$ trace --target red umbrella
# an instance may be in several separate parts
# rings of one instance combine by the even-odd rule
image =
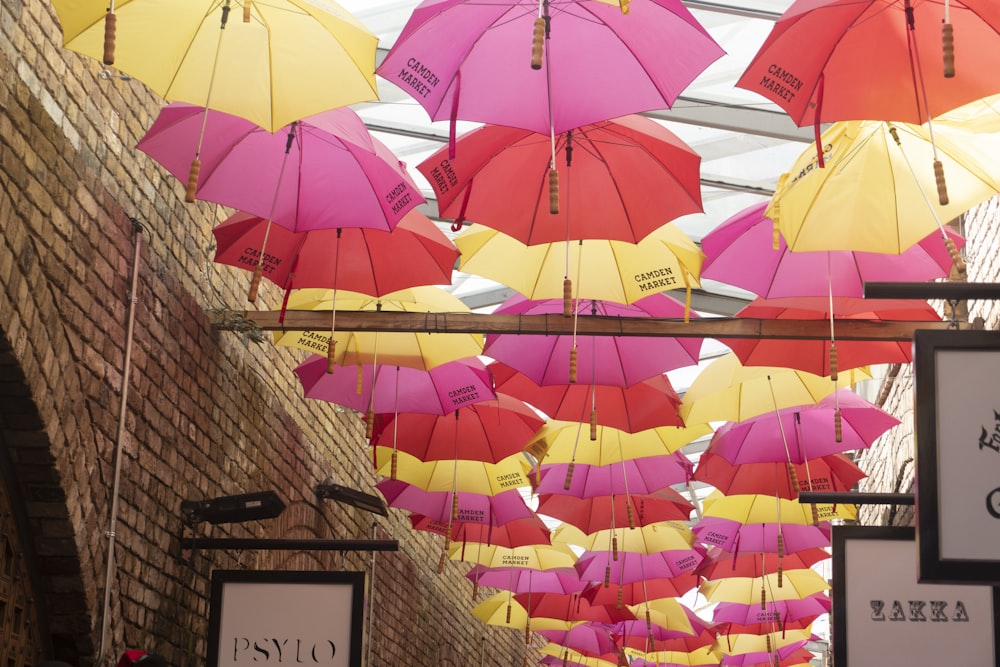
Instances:
[[[630,459],[605,465],[594,465],[575,463],[569,489],[565,488],[569,463],[544,463],[529,474],[534,485],[537,494],[565,494],[581,498],[587,498],[617,494],[648,494],[676,484],[682,484],[691,479],[693,464],[683,452],[679,450],[670,454]]]
[[[823,376],[836,375],[837,371],[884,363],[909,363],[912,359],[912,342],[873,341],[835,340],[834,318],[871,321],[907,320],[940,321],[942,317],[927,303],[908,300],[877,300],[846,297],[801,297],[764,300],[759,298],[740,310],[735,316],[745,318],[803,320],[813,319],[830,320],[831,341],[823,340],[731,339],[725,338],[718,339],[730,348],[745,366],[774,366],[792,368]]]
[[[592,604],[614,605],[618,606],[638,604],[650,600],[668,597],[680,597],[694,589],[700,581],[700,576],[696,570],[691,570],[672,577],[652,577],[629,583],[610,583],[606,585],[602,582],[591,583],[582,593]]]
[[[522,373],[501,362],[494,362],[488,366],[493,375],[496,390],[519,398],[539,409],[552,419],[583,422],[593,419],[594,423],[609,426],[632,433],[661,426],[684,426],[678,412],[681,400],[666,375],[657,375],[628,387],[622,387],[584,383],[572,383],[541,386]]]
[[[574,568],[554,568],[546,570],[536,570],[531,568],[509,567],[492,568],[478,564],[473,566],[465,576],[477,585],[511,591],[515,593],[557,593],[566,594],[582,591],[587,585],[586,581],[582,581]]]
[[[592,533],[599,530],[640,526],[666,521],[687,521],[695,507],[690,502],[673,489],[665,488],[649,494],[595,496],[590,498],[580,498],[565,494],[538,494],[537,512],[577,527],[585,533]]]
[[[445,285],[451,283],[451,273],[458,256],[458,249],[429,218],[414,209],[401,219],[392,232],[362,228],[318,229],[296,232],[279,225],[272,225],[264,218],[240,211],[212,230],[216,243],[214,262],[253,271],[261,262],[261,251],[263,247],[263,276],[283,288],[335,288],[376,296],[420,285]]]
[[[534,594],[522,593],[514,596],[515,600],[527,610],[530,617],[552,618],[571,621],[589,621],[601,623],[614,623],[624,620],[630,620],[636,617],[627,609],[617,610],[610,606],[604,605],[594,605],[578,593],[565,594],[549,593]]]
[[[392,480],[387,478],[377,482],[376,487],[383,496],[389,506],[424,515],[446,524],[451,521],[474,522],[497,526],[521,519],[529,519],[535,516],[534,512],[528,507],[520,493],[515,489],[492,495],[469,492],[429,491],[400,480]],[[456,495],[459,499],[457,517],[453,500]]]
[[[619,648],[615,640],[612,627],[607,624],[592,622],[582,622],[568,629],[551,630],[543,629],[536,630],[535,633],[544,637],[550,642],[585,655],[599,655],[616,653]]]
[[[813,548],[786,554],[780,557],[774,553],[748,552],[731,553],[721,549],[712,549],[699,566],[698,574],[709,580],[713,580],[728,577],[759,577],[779,571],[807,568],[831,557],[830,551],[820,548]]]
[[[692,478],[711,485],[728,495],[739,494],[766,494],[788,499],[797,498],[800,491],[846,492],[852,489],[857,482],[867,476],[847,455],[836,453],[812,459],[807,462],[790,464],[786,461],[732,464],[723,456],[706,451],[701,455]]]
[[[400,413],[396,415],[376,415],[377,422],[371,444],[406,452],[424,461],[457,459],[464,460],[476,460],[495,463],[520,452],[543,424],[544,420],[522,401],[499,393],[496,400],[484,401],[459,408],[453,412],[442,416],[416,413]]]
[[[411,512],[410,519],[413,529],[445,536],[448,542],[477,543],[501,546],[510,548],[538,544],[550,544],[550,531],[537,516],[509,521],[498,526],[474,522],[452,522],[450,526],[448,522]]]
[[[607,239],[635,243],[676,217],[702,211],[699,175],[701,158],[672,132],[651,119],[632,115],[575,128],[557,136],[554,151],[548,136],[503,125],[485,125],[461,136],[451,158],[446,146],[417,166],[436,191],[441,216],[483,224],[529,245],[585,239]],[[557,164],[560,179],[553,213],[548,178]]]

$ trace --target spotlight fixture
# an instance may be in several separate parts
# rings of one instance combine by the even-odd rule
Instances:
[[[334,500],[371,513],[388,516],[387,508],[381,497],[366,493],[327,481],[315,487],[317,498]]]
[[[233,496],[225,496],[207,500],[195,501],[186,500],[181,502],[181,510],[185,523],[192,525],[206,521],[213,524],[228,523],[236,523],[278,517],[285,508],[285,505],[273,490]]]

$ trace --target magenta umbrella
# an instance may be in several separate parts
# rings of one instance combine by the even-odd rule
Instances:
[[[373,413],[422,413],[434,415],[445,415],[461,407],[496,398],[489,373],[481,361],[474,357],[451,361],[426,370],[382,364],[363,364],[355,371],[327,373],[327,358],[322,355],[312,355],[293,370],[302,384],[304,396],[337,404],[368,414],[370,420]]]
[[[545,629],[535,630],[535,634],[543,636],[550,642],[580,653],[594,655],[606,654],[618,651],[619,647],[614,637],[614,625],[592,621],[586,621],[567,629]]]
[[[539,385],[564,384],[578,379],[583,383],[627,387],[665,372],[698,363],[702,339],[628,336],[600,336],[487,334],[484,353],[524,374]],[[651,295],[629,305],[597,300],[579,300],[576,304],[576,313],[612,317],[682,318],[685,314],[685,306],[668,295],[660,293]],[[563,301],[558,299],[533,301],[519,295],[508,298],[495,312],[499,314],[563,314]],[[576,376],[571,376],[571,358],[575,358]]]
[[[831,530],[829,521],[823,521],[816,525],[766,523],[744,524],[735,520],[709,516],[703,516],[692,529],[696,539],[704,544],[721,548],[732,553],[753,552],[781,553],[788,554],[820,547],[829,547],[831,543]],[[779,535],[781,546],[779,550]]]
[[[760,603],[747,604],[732,602],[719,602],[713,611],[713,623],[735,623],[741,625],[761,623],[775,623],[784,624],[785,622],[806,619],[831,612],[831,600],[826,594],[821,592],[800,599],[780,600],[767,600],[762,607]]]
[[[182,181],[189,179],[190,159],[197,152],[204,118],[204,139],[198,157],[201,167],[194,196],[256,215],[294,231],[355,227],[391,231],[405,214],[425,201],[403,165],[386,146],[372,136],[356,112],[346,107],[324,112],[290,124],[273,134],[245,119],[181,102],[167,105],[137,146]]]
[[[568,594],[582,591],[588,583],[580,578],[574,568],[554,568],[546,570],[537,570],[530,568],[508,567],[496,567],[492,568],[476,563],[465,576],[477,585],[520,593],[553,593]]]
[[[389,506],[425,516],[444,523],[455,521],[477,523],[499,526],[511,521],[535,517],[534,512],[528,507],[520,493],[515,489],[504,491],[493,496],[469,492],[427,491],[400,480],[383,479],[375,485]],[[453,498],[456,494],[459,499],[457,516],[453,516]]]
[[[704,558],[705,552],[699,544],[689,549],[683,549],[656,551],[648,554],[635,552],[619,551],[615,554],[607,550],[595,551],[584,551],[579,557],[575,565],[581,579],[620,585],[633,583],[646,579],[673,578],[693,570]]]
[[[565,488],[569,463],[543,464],[531,474],[531,480],[537,480],[534,491],[539,494],[566,494],[582,498],[620,494],[648,494],[673,485],[686,483],[693,474],[693,463],[681,450],[667,455],[630,459],[602,466],[575,463],[569,490]]]
[[[628,16],[615,4],[584,0],[550,0],[544,4],[514,1],[426,0],[416,8],[376,73],[409,93],[427,111],[432,120],[461,119],[513,126],[545,134],[560,133],[591,123],[646,110],[669,108],[678,95],[709,65],[725,53],[679,0],[631,0]],[[529,68],[529,43],[533,60]]]
[[[731,217],[703,237],[702,248],[706,256],[700,276],[742,288],[766,298],[823,296],[863,298],[865,282],[897,281],[904,282],[920,282],[947,277],[952,267],[952,259],[940,235],[935,232],[900,255],[855,251],[822,251],[790,252],[783,238],[778,237],[778,247],[774,247],[775,234],[773,222],[764,215],[768,202],[747,208]],[[964,239],[950,230],[945,231],[959,249],[964,245]]]
[[[726,422],[715,433],[706,451],[721,456],[733,464],[787,461],[798,464],[830,454],[868,448],[879,436],[900,423],[897,418],[868,402],[849,389],[842,389],[811,405],[795,406],[756,416],[740,422]],[[838,441],[835,418],[839,409],[842,435]]]

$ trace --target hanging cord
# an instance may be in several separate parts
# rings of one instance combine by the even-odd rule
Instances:
[[[371,657],[372,653],[373,639],[374,617],[373,609],[374,605],[374,596],[376,572],[376,550],[372,550],[371,559],[371,578],[369,584],[367,612],[368,613],[367,654],[366,665],[372,665]],[[377,539],[377,524],[374,520],[372,526],[372,537],[373,541]]]
[[[828,301],[830,325],[830,358],[829,362],[830,370],[830,377],[832,381],[836,382],[838,378],[838,360],[835,336],[835,322],[832,280],[832,266],[831,253],[827,251],[826,255],[828,267]]]
[[[265,252],[269,238],[284,172],[287,164],[291,148],[295,139],[295,133],[298,121],[294,121],[290,126],[286,142],[285,150],[278,176],[275,191],[267,221],[264,235],[258,260],[254,268],[251,284],[248,295],[248,301],[253,304],[256,300],[263,272]],[[339,242],[339,230],[338,232],[338,244]]]
[[[636,526],[635,518],[632,507],[627,475],[625,472],[625,458],[621,438],[618,437],[619,457],[622,461],[623,467],[623,474],[624,490],[626,498],[626,508],[629,528],[633,530]]]
[[[106,535],[108,539],[104,585],[104,595],[101,610],[101,625],[99,651],[93,665],[100,667],[106,651],[106,640],[110,624],[110,616],[112,581],[115,571],[116,528],[118,519],[126,421],[126,415],[134,338],[134,327],[136,306],[138,302],[138,283],[141,254],[142,227],[136,220],[132,219],[133,230],[135,234],[134,245],[134,254],[129,295],[129,305],[126,328],[125,350],[120,389],[119,417],[117,426],[114,459],[114,471],[109,521]]]
[[[337,304],[337,278],[339,271],[339,261],[340,241],[342,232],[342,228],[337,228],[336,239],[336,246],[334,256],[334,268],[333,270],[334,282],[331,311],[331,329],[327,352],[327,364],[326,371],[329,375],[334,372],[336,365],[336,340],[335,340]],[[359,348],[359,362],[361,357]]]
[[[904,9],[907,25],[906,35],[908,52],[910,57],[911,75],[914,84],[915,94],[917,101],[918,115],[922,102],[926,118],[925,122],[927,126],[933,155],[933,165],[940,206],[946,206],[949,202],[942,162],[938,158],[932,120],[923,79],[919,56],[919,52],[914,43],[915,22],[914,17],[914,11],[909,0],[905,0]]]
[[[219,34],[208,85],[201,126],[198,139],[196,154],[191,163],[185,196],[185,202],[190,203],[194,202],[200,170],[200,156],[208,115],[211,98],[221,47],[221,42],[228,19],[230,8],[230,0],[225,0],[221,8],[222,14]]]
[[[573,285],[570,275],[570,255],[571,233],[570,222],[571,216],[569,191],[571,180],[569,174],[572,158],[572,130],[566,133],[566,145],[565,149],[567,172],[567,208],[565,216],[565,271],[563,287],[563,298],[564,304],[563,313],[565,317],[573,313]],[[579,285],[583,250],[583,243],[582,238],[579,243],[579,251],[577,259],[577,285]],[[553,160],[556,158],[553,153]]]

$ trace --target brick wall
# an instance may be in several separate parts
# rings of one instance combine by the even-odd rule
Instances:
[[[130,280],[137,235],[130,217],[142,225],[139,282],[135,290],[135,327],[122,442],[120,509],[115,530],[116,554],[105,656],[114,660],[126,646],[161,653],[175,667],[202,665],[206,644],[208,578],[214,568],[374,570],[371,665],[518,664],[525,650],[523,635],[486,628],[470,615],[472,587],[462,576],[467,566],[451,563],[437,575],[441,540],[413,533],[401,512],[385,519],[315,498],[312,489],[328,477],[368,491],[374,483],[358,416],[325,403],[303,400],[291,370],[300,358],[289,350],[253,343],[213,327],[211,308],[244,306],[248,276],[210,263],[210,230],[227,212],[207,203],[183,204],[181,185],[133,147],[163,104],[135,81],[98,78],[99,64],[63,49],[54,10],[43,0],[5,0],[0,7],[0,339],[5,357],[0,424],[19,506],[30,532],[29,546],[39,605],[47,620],[46,655],[81,665],[92,665],[100,645],[104,583],[130,300]],[[256,491],[274,488],[289,506],[280,518],[267,522],[196,529],[207,535],[281,538],[400,539],[399,553],[370,553],[198,552],[186,561],[178,549],[180,501]],[[277,305],[279,295],[265,288],[258,302],[264,309]]]

